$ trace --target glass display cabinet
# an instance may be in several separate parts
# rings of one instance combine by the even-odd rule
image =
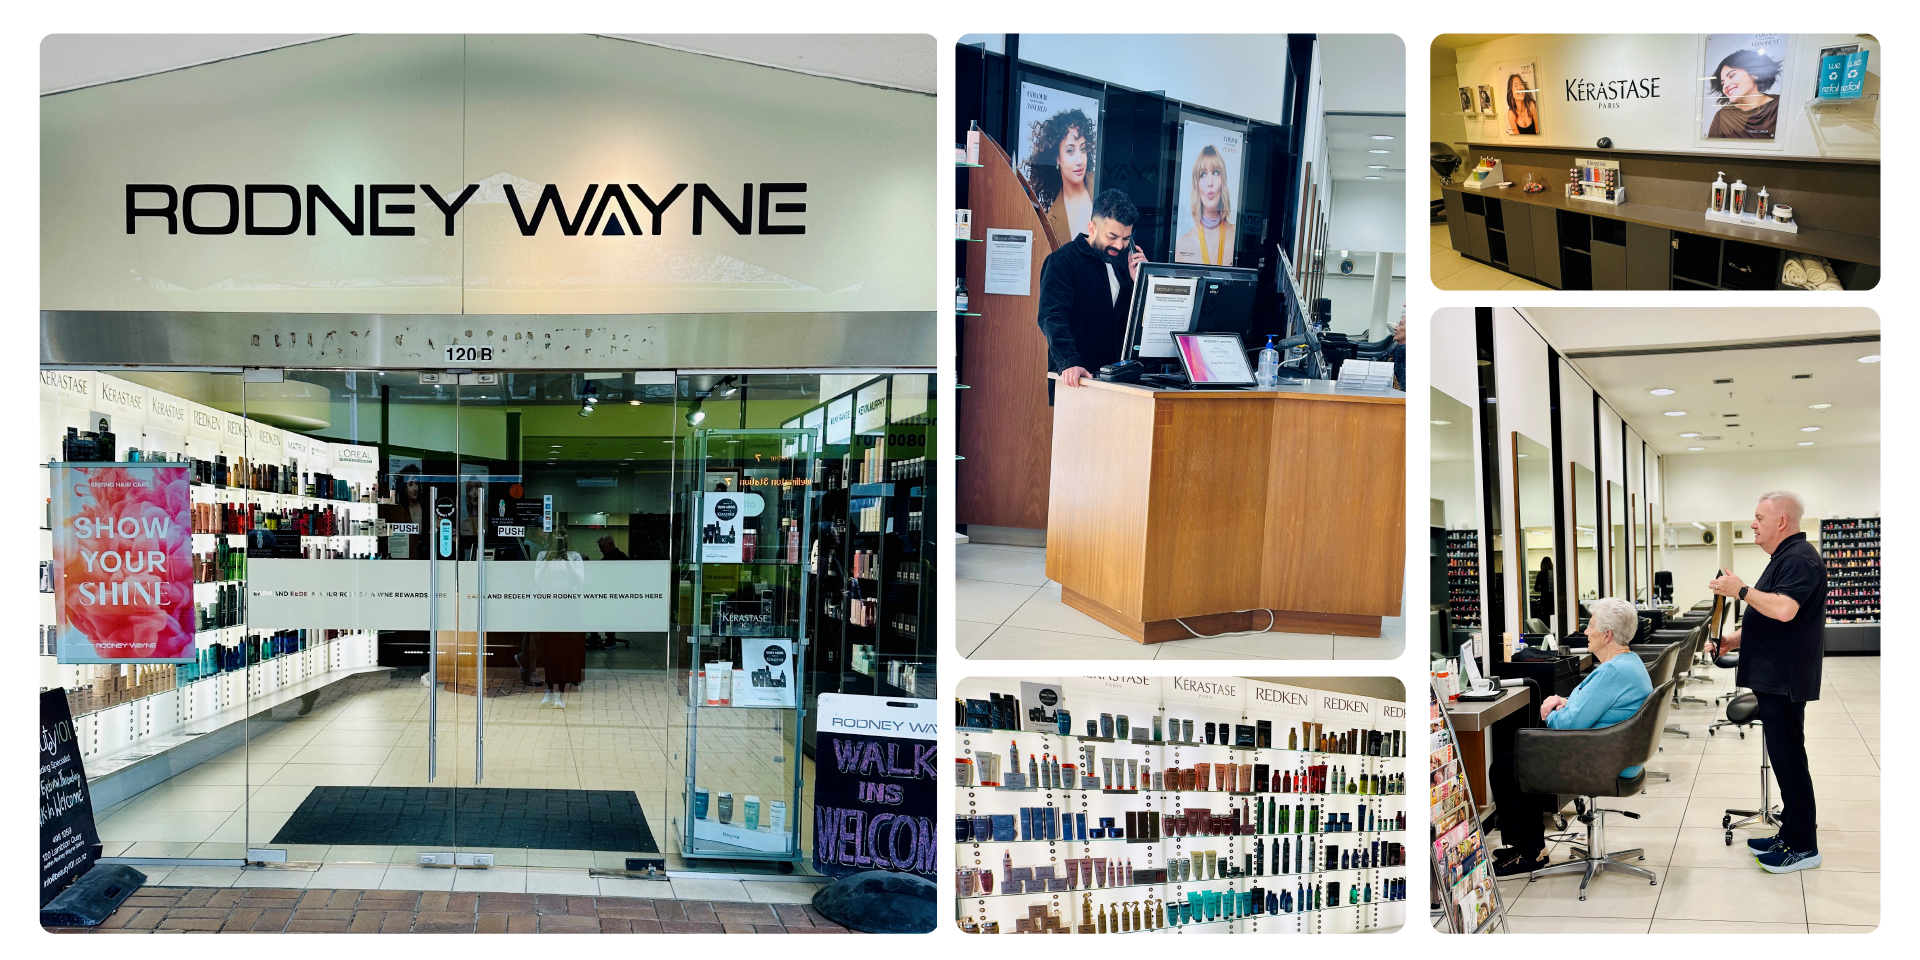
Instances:
[[[783,872],[803,856],[799,841],[806,701],[799,696],[809,647],[807,566],[813,516],[810,490],[819,449],[816,429],[697,429],[692,439],[693,464],[698,465],[698,492],[685,503],[691,595],[684,598],[688,662],[683,816],[678,833],[684,857],[781,861]]]

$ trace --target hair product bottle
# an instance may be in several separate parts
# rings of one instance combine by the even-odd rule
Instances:
[[[1757,215],[1760,220],[1766,220],[1770,214],[1769,197],[1766,187],[1764,185],[1757,196],[1757,204],[1756,211]]]
[[[1716,180],[1712,185],[1712,194],[1711,211],[1717,213],[1724,213],[1726,208],[1727,186],[1724,180],[1724,172],[1718,172]]]
[[[1731,188],[1729,207],[1727,212],[1737,216],[1744,215],[1747,187],[1742,179],[1736,179]]]

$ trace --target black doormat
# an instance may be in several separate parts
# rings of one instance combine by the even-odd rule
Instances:
[[[316,786],[274,837],[275,844],[404,845],[590,850],[651,853],[659,850],[636,796],[632,791],[482,788]]]

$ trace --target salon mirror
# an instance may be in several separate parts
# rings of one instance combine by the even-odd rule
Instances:
[[[1597,597],[1600,585],[1598,549],[1597,495],[1593,471],[1581,464],[1571,464],[1570,500],[1574,525],[1575,564],[1571,574],[1571,590],[1578,606],[1573,609],[1583,624],[1587,605]]]
[[[1455,654],[1468,633],[1481,627],[1481,588],[1477,490],[1472,410],[1468,405],[1439,390],[1430,387],[1430,524],[1442,528],[1446,583],[1445,617],[1434,617],[1431,653],[1449,658]]]
[[[1522,606],[1519,632],[1531,634],[1550,632],[1557,626],[1555,556],[1555,523],[1552,484],[1554,473],[1550,449],[1538,442],[1515,431],[1512,436],[1515,507],[1522,556],[1521,587]]]
[[[1627,598],[1629,589],[1629,526],[1631,521],[1625,492],[1621,485],[1609,480],[1606,484],[1607,492],[1607,552],[1610,576],[1605,595],[1620,598]]]

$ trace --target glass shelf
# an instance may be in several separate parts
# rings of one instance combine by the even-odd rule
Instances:
[[[1877,103],[1879,99],[1879,94],[1864,94],[1860,97],[1844,98],[1816,98],[1805,102],[1805,108],[1809,110],[1826,110],[1846,106]]]
[[[962,161],[955,161],[956,168],[984,168],[983,164],[970,163]]]

